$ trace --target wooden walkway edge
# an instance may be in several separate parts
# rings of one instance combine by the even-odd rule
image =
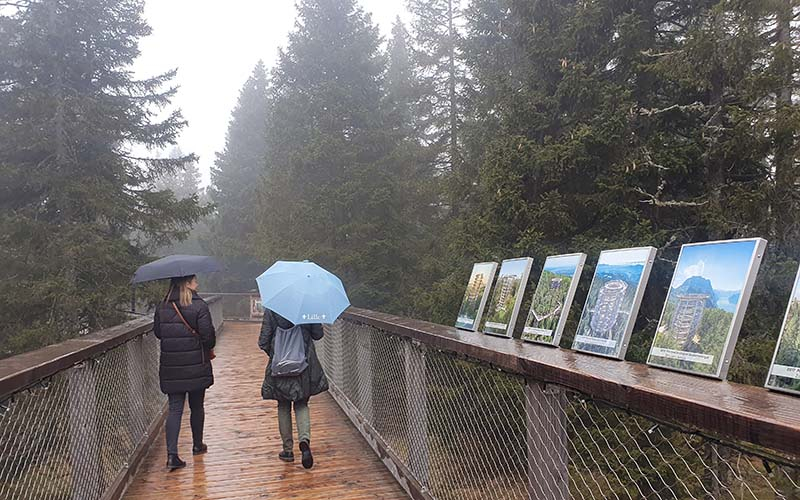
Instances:
[[[191,456],[191,436],[188,404],[185,410],[179,444],[181,456],[188,463],[187,468],[169,473],[165,471],[166,449],[163,428],[123,498],[129,500],[160,499],[339,499],[343,500],[380,499],[404,499],[408,497],[328,393],[311,398],[312,440],[315,464],[312,470],[304,470],[299,460],[299,450],[295,449],[296,461],[292,464],[285,464],[276,458],[282,446],[278,431],[276,402],[261,400],[260,389],[267,358],[257,347],[258,325],[250,323],[226,323],[216,350],[217,356],[214,362],[215,384],[206,394],[205,440],[209,447],[209,454],[195,457]]]

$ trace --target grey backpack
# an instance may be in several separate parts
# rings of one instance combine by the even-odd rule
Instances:
[[[301,374],[308,367],[302,326],[296,325],[289,329],[276,328],[272,361],[271,372],[274,377],[289,377]]]

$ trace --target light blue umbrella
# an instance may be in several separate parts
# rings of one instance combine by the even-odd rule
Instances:
[[[263,305],[295,324],[327,323],[331,324],[349,307],[350,303],[340,279],[320,266],[308,261],[298,262],[278,261],[256,279]]]

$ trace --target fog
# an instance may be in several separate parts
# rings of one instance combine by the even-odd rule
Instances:
[[[154,33],[140,42],[141,56],[135,63],[135,72],[141,77],[150,76],[174,68],[179,69],[176,81],[180,88],[173,104],[181,109],[189,124],[180,137],[179,146],[183,152],[198,154],[203,185],[207,186],[216,151],[223,149],[230,112],[235,105],[239,90],[260,58],[269,70],[274,64],[279,48],[285,44],[287,35],[294,26],[296,13],[294,0],[230,0],[221,3],[191,0],[147,0],[145,8],[145,16]],[[405,16],[404,2],[399,0],[360,0],[362,7],[372,14],[373,22],[378,24],[384,37],[389,34],[395,16]]]

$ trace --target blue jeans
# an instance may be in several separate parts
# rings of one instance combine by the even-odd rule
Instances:
[[[169,409],[165,427],[167,450],[168,454],[174,455],[178,455],[178,441],[180,430],[183,411],[187,393],[175,393],[168,395]],[[191,410],[190,423],[193,439],[193,443],[196,447],[203,443],[204,411],[204,401],[205,389],[188,393],[189,406]]]

